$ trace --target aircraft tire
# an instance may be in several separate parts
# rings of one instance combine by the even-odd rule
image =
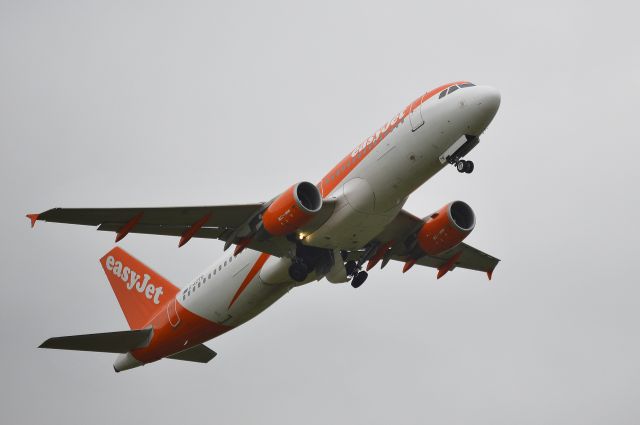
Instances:
[[[355,288],[359,288],[366,280],[369,274],[365,271],[360,271],[359,273],[354,276],[351,282],[351,286]]]
[[[289,275],[294,281],[299,282],[303,282],[307,278],[308,274],[308,268],[304,263],[300,262],[298,263],[294,263],[289,267],[288,271]]]

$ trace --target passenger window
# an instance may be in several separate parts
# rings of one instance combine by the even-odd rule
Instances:
[[[227,261],[224,262],[224,267],[228,266],[227,265]]]
[[[230,257],[229,259],[229,263],[231,263],[233,258],[234,257]]]
[[[200,287],[201,286],[201,282],[199,281],[197,286]]]
[[[444,90],[441,92],[440,91],[439,97],[440,99],[444,97],[447,93],[447,90],[446,89]]]
[[[211,279],[212,278],[212,274],[210,272],[208,275],[208,279]]]
[[[222,267],[222,265],[219,265],[218,270],[219,271],[221,271]]]
[[[186,300],[186,294],[183,294],[183,301]]]
[[[448,90],[448,94],[450,94],[458,89],[458,87],[456,86],[451,86]]]

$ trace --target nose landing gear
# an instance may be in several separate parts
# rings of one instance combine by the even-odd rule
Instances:
[[[452,165],[453,164],[460,173],[470,173],[474,170],[474,165],[472,161],[466,161],[462,159],[465,156],[479,143],[479,138],[476,136],[465,135],[463,139],[462,137],[451,146],[440,158],[441,163],[445,164],[445,161]]]
[[[465,161],[466,160],[459,159],[455,164],[456,169],[461,173],[472,173],[474,169],[474,164],[473,162],[469,160]]]

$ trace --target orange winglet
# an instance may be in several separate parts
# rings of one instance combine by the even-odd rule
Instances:
[[[384,244],[380,246],[374,255],[369,261],[366,268],[366,271],[368,271],[374,267],[384,256],[390,247],[393,245],[394,241],[389,241]]]
[[[30,219],[31,223],[31,228],[34,228],[35,224],[39,217],[39,214],[27,214],[26,217]]]
[[[452,269],[456,262],[460,257],[462,252],[459,252],[450,259],[444,264],[440,267],[438,268],[437,279],[439,279]]]
[[[233,255],[234,257],[241,253],[248,245],[251,241],[251,237],[245,237],[240,240],[237,245],[234,251]]]
[[[417,260],[412,258],[406,262],[405,263],[402,272],[404,273],[408,271],[415,264]]]
[[[127,223],[122,227],[119,230],[115,240],[116,244],[118,242],[126,236],[138,223],[142,217],[144,212],[140,212]]]
[[[197,221],[192,224],[191,227],[184,232],[181,237],[178,246],[181,247],[187,243],[209,219],[212,213],[208,213]]]
[[[493,279],[492,278],[493,270],[493,269],[486,272],[489,280]]]

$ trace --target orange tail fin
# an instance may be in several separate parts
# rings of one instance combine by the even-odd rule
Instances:
[[[142,329],[152,318],[169,300],[173,299],[180,290],[170,282],[119,247],[115,247],[101,258],[100,261],[128,323],[132,329]]]

